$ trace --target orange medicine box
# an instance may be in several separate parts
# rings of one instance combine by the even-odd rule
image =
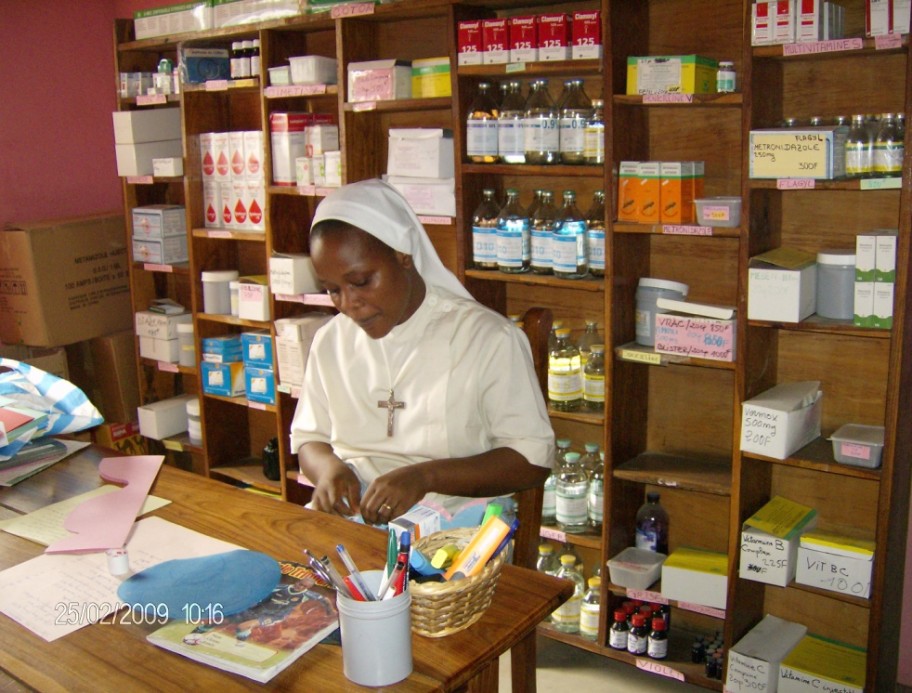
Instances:
[[[694,169],[693,162],[660,162],[660,219],[662,223],[673,224],[681,224],[692,223],[694,219],[693,187]]]
[[[639,162],[631,161],[623,161],[619,164],[618,175],[618,196],[617,200],[618,208],[617,216],[619,221],[637,222],[637,200],[636,196],[637,188],[637,171]]]
[[[637,209],[637,221],[641,223],[652,224],[660,223],[660,204],[661,183],[660,162],[652,162],[640,162],[637,167],[636,193]]]

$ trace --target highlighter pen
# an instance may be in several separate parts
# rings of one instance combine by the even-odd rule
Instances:
[[[511,523],[509,532],[488,560],[489,562],[498,556],[508,544],[519,527],[519,519],[515,517]]]
[[[374,601],[378,598],[373,594],[368,586],[365,582],[360,572],[345,548],[343,544],[338,544],[336,548],[339,555],[349,572],[352,579],[360,592],[370,601]]]

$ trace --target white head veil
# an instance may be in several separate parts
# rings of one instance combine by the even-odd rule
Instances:
[[[330,193],[318,205],[313,218],[313,225],[325,220],[336,220],[347,223],[368,233],[395,250],[412,256],[417,270],[426,283],[440,287],[461,297],[472,298],[453,273],[445,267],[436,252],[423,226],[403,196],[391,185],[379,179],[371,179],[346,185]]]

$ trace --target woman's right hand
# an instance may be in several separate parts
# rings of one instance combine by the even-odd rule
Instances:
[[[298,451],[302,470],[315,485],[311,505],[315,510],[348,517],[360,513],[360,498],[361,484],[353,470],[334,454],[328,445],[321,443],[307,443]]]

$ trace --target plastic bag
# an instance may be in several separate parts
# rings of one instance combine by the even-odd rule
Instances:
[[[20,406],[46,414],[47,418],[43,424],[0,449],[0,462],[11,458],[27,443],[42,437],[77,432],[103,423],[103,417],[82,391],[70,382],[26,363],[10,359],[0,358],[0,398],[11,400],[14,406]]]

